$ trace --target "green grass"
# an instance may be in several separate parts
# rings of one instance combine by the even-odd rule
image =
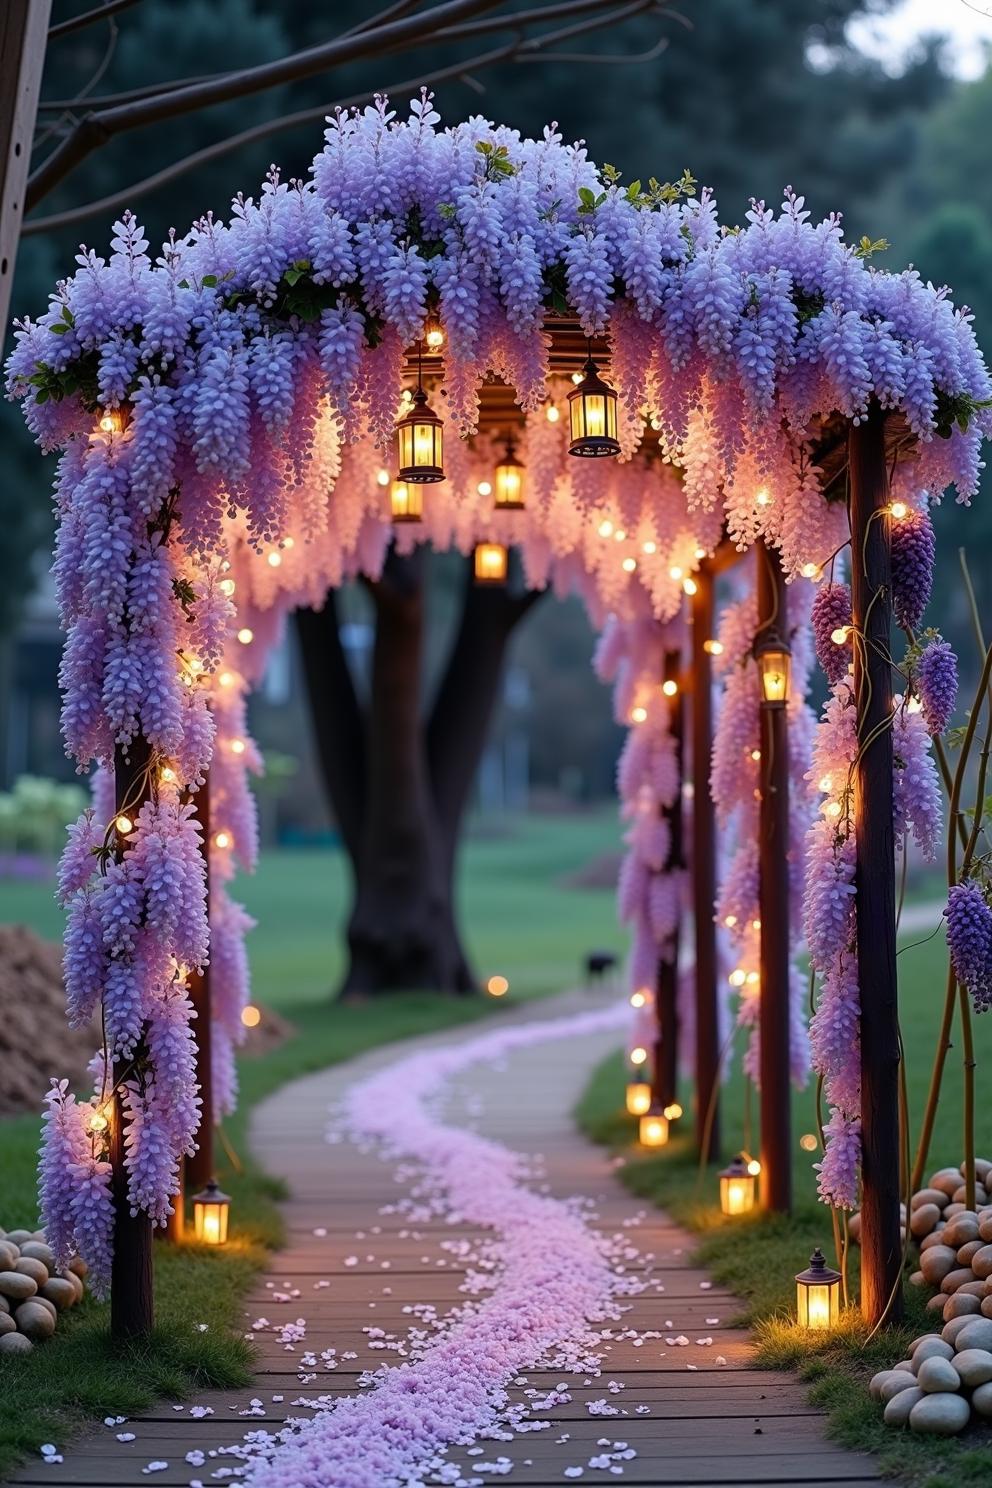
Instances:
[[[503,1012],[516,999],[543,995],[574,982],[582,953],[594,945],[621,948],[611,891],[566,889],[561,879],[617,844],[616,813],[602,812],[516,821],[498,836],[477,835],[467,844],[462,876],[464,916],[471,953],[483,978],[497,971],[510,979],[510,995],[500,1001],[407,994],[344,1008],[330,999],[342,969],[341,931],[349,893],[340,854],[302,850],[266,853],[255,877],[236,886],[259,925],[249,938],[254,994],[262,1005],[276,1009],[293,1024],[294,1034],[263,1057],[241,1060],[241,1106],[224,1133],[242,1161],[241,1173],[222,1160],[218,1177],[232,1197],[232,1245],[219,1254],[190,1245],[156,1247],[156,1333],[146,1347],[123,1350],[107,1341],[107,1308],[90,1300],[62,1317],[55,1338],[27,1358],[0,1362],[0,1475],[46,1440],[61,1443],[83,1421],[112,1414],[133,1414],[162,1397],[178,1399],[207,1386],[235,1386],[248,1380],[252,1354],[239,1329],[241,1297],[282,1233],[277,1205],[280,1184],[260,1171],[247,1149],[246,1130],[252,1108],[282,1083],[382,1043]],[[36,1224],[35,1161],[40,1123],[33,1115],[0,1120],[0,1222],[7,1228]],[[47,887],[35,885],[4,885],[3,915],[54,939],[61,934],[61,917]]]
[[[761,1365],[796,1369],[810,1385],[812,1400],[829,1412],[830,1433],[844,1445],[877,1452],[882,1470],[928,1488],[970,1488],[989,1484],[991,1468],[988,1432],[980,1444],[916,1436],[886,1427],[865,1388],[872,1374],[900,1360],[910,1339],[934,1327],[919,1295],[910,1291],[906,1324],[868,1341],[855,1312],[840,1331],[820,1344],[790,1323],[795,1301],[794,1274],[805,1267],[812,1248],[820,1244],[828,1258],[834,1253],[830,1212],[815,1200],[814,1155],[800,1150],[799,1135],[817,1131],[814,1092],[797,1093],[793,1102],[795,1206],[791,1218],[754,1216],[726,1220],[719,1211],[715,1167],[700,1173],[689,1134],[677,1134],[664,1152],[647,1155],[633,1145],[635,1123],[623,1110],[624,1064],[619,1052],[598,1067],[576,1111],[578,1122],[591,1137],[625,1154],[620,1176],[633,1192],[660,1205],[696,1235],[698,1261],[741,1299],[739,1319],[756,1329]],[[922,946],[908,942],[900,957],[901,1020],[906,1051],[911,1122],[917,1130],[924,1102],[943,994],[943,940],[938,937]],[[960,1131],[962,1108],[959,1050],[949,1060],[928,1170],[961,1161]],[[757,1147],[757,1135],[749,1142],[738,1049],[723,1096],[724,1150],[728,1155],[745,1146]],[[976,1035],[979,1076],[992,1056],[992,1020],[979,1020]],[[992,1117],[986,1105],[979,1113],[977,1151],[992,1156]],[[857,1296],[858,1252],[852,1248],[849,1272],[850,1295]]]

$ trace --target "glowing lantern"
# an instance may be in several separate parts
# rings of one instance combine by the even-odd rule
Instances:
[[[759,641],[755,653],[760,675],[763,703],[770,707],[784,707],[789,698],[791,663],[789,647],[773,631]]]
[[[390,490],[390,509],[393,523],[418,523],[422,520],[423,494],[419,485],[410,483],[404,480],[393,480]]]
[[[499,510],[523,510],[525,506],[524,476],[526,468],[516,459],[515,446],[512,438],[508,438],[503,459],[497,466],[495,472],[495,490],[494,507]]]
[[[426,484],[444,480],[443,457],[443,424],[441,418],[430,408],[423,387],[418,385],[409,412],[397,423],[398,461],[398,480],[415,484]]]
[[[474,575],[476,584],[502,584],[506,582],[508,567],[508,551],[504,545],[496,543],[479,543],[474,550]]]
[[[651,1088],[649,1083],[638,1079],[633,1079],[628,1082],[626,1087],[625,1102],[627,1113],[634,1116],[644,1116],[650,1111],[651,1103]]]
[[[753,1210],[755,1202],[755,1178],[750,1173],[743,1157],[738,1154],[719,1175],[720,1200],[722,1213],[731,1216],[742,1214]]]
[[[571,455],[593,457],[619,455],[620,449],[617,434],[617,394],[600,376],[596,365],[591,356],[586,362],[582,379],[568,394],[570,425],[569,451]]]
[[[509,989],[509,983],[506,977],[498,974],[492,976],[488,979],[486,989],[489,994],[494,997],[500,997],[505,995]]]
[[[217,1246],[223,1245],[227,1242],[230,1198],[220,1190],[215,1180],[211,1179],[203,1190],[193,1197],[195,1239],[208,1245]]]
[[[669,1139],[669,1120],[659,1108],[651,1108],[648,1112],[640,1116],[639,1125],[639,1142],[641,1146],[652,1148],[659,1148],[667,1144]]]
[[[841,1277],[840,1273],[828,1267],[821,1251],[818,1246],[811,1255],[809,1268],[796,1275],[797,1293],[797,1320],[799,1325],[812,1330],[825,1331],[837,1325],[839,1316]]]

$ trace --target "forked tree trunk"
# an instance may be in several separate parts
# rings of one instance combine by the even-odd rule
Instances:
[[[533,593],[516,596],[503,587],[476,588],[467,563],[463,608],[450,659],[428,719],[422,709],[425,554],[420,550],[409,558],[390,553],[380,580],[368,585],[375,608],[376,629],[369,708],[361,709],[340,641],[333,593],[323,611],[296,612],[303,664],[323,780],[354,873],[354,900],[348,927],[349,964],[340,995],[358,998],[386,991],[429,989],[464,994],[476,991],[476,981],[461,941],[454,885],[460,829],[500,684],[507,643],[514,627],[539,596]]]

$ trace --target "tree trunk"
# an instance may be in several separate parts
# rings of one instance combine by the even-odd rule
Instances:
[[[476,990],[476,981],[461,942],[454,889],[459,832],[495,704],[509,636],[540,595],[512,595],[506,587],[481,588],[472,582],[472,564],[467,561],[464,602],[452,649],[429,719],[424,719],[421,700],[425,550],[406,558],[390,553],[381,580],[368,585],[377,612],[370,705],[364,717],[341,644],[333,591],[323,611],[297,611],[296,622],[313,726],[325,788],[354,871],[355,898],[348,929],[349,967],[340,993],[356,998],[384,991],[432,989],[465,994]]]

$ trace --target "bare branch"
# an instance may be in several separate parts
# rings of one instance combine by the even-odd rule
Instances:
[[[107,0],[107,3],[50,27],[48,31],[48,42],[55,41],[115,14],[140,2],[140,0]]]

